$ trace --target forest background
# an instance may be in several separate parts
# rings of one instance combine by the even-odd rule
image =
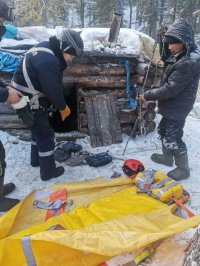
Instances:
[[[22,27],[27,26],[45,26],[50,28],[54,28],[57,26],[65,26],[69,28],[100,27],[110,27],[113,12],[116,11],[123,14],[123,18],[122,27],[135,29],[145,33],[155,39],[157,31],[162,25],[168,25],[178,18],[183,18],[192,24],[197,42],[200,43],[200,0],[130,0],[8,0],[6,1],[13,10],[15,18],[15,24]]]

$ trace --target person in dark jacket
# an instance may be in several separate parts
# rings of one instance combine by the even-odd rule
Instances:
[[[33,123],[30,122],[29,126],[32,134],[31,151],[31,165],[34,167],[40,166],[40,175],[42,180],[46,181],[52,178],[58,177],[64,173],[64,167],[56,167],[54,156],[54,132],[49,123],[48,116],[48,109],[51,104],[60,112],[63,122],[70,114],[70,110],[67,105],[63,94],[62,79],[62,73],[72,59],[77,56],[81,56],[83,52],[83,42],[78,32],[71,30],[63,29],[59,35],[59,36],[50,37],[49,41],[47,41],[40,43],[30,50],[27,53],[24,58],[18,66],[14,74],[12,82],[13,87],[15,88],[25,95],[29,97],[33,116]]]
[[[1,140],[0,143],[0,212],[4,212],[7,211],[14,206],[19,202],[19,200],[5,197],[7,195],[12,192],[15,188],[15,187],[14,183],[8,183],[4,185],[5,170],[6,166],[5,157],[5,150],[3,146]],[[9,85],[2,80],[0,80],[0,102],[4,102],[7,101],[12,104],[18,103],[20,100],[22,96],[19,92],[15,90],[8,86]]]
[[[176,167],[173,171],[168,172],[168,176],[176,180],[187,179],[190,175],[190,171],[188,161],[188,157],[186,144],[182,141],[183,134],[183,130],[186,118],[192,109],[195,101],[197,92],[200,75],[200,50],[194,41],[193,32],[191,26],[185,21],[181,19],[177,20],[169,27],[164,36],[164,47],[169,49],[162,52],[162,58],[164,62],[164,70],[161,82],[160,88],[147,91],[144,94],[139,96],[139,101],[148,100],[158,100],[158,108],[162,118],[158,127],[158,131],[162,142],[162,150],[163,154],[154,154],[150,157],[154,162],[169,166],[173,166],[174,158]]]
[[[0,212],[4,212],[7,211],[14,206],[19,202],[19,200],[5,197],[6,196],[12,192],[15,188],[15,184],[13,183],[8,183],[4,185],[4,179],[6,166],[5,157],[5,150],[1,141],[0,142]],[[7,101],[12,104],[18,103],[20,100],[22,96],[19,92],[8,86],[8,84],[2,80],[0,80],[0,102],[4,102]],[[6,3],[2,1],[0,1],[0,41],[2,37],[6,32],[6,28],[3,24],[4,20],[10,20],[9,15],[8,17],[9,9]]]

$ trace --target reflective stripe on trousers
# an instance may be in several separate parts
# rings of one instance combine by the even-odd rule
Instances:
[[[31,165],[34,166],[40,166],[40,172],[41,178],[49,178],[53,177],[56,166],[55,164],[54,153],[55,144],[54,141],[55,138],[53,129],[49,123],[48,117],[48,113],[42,109],[36,109],[38,110],[33,110],[34,116],[34,125],[30,128],[31,130],[32,135],[31,156]]]

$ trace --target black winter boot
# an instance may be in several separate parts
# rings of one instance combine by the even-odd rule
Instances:
[[[56,178],[60,176],[64,173],[65,170],[64,167],[60,166],[58,167],[56,167],[54,172],[53,175],[53,176],[44,178],[42,177],[40,178],[44,181],[47,181],[53,178]]]
[[[8,183],[4,185],[3,186],[3,196],[5,196],[9,194],[14,191],[15,187],[16,187],[15,184],[10,182],[11,183]]]
[[[188,160],[187,149],[180,149],[173,151],[173,154],[175,159],[175,163],[177,167],[173,170],[167,173],[168,176],[177,181],[185,179],[189,177],[190,176],[190,172]]]
[[[0,179],[0,212],[5,212],[12,208],[13,207],[20,202],[19,201],[18,199],[7,198],[3,196],[3,188],[4,176],[1,176]]]
[[[162,150],[163,154],[158,154],[156,153],[152,154],[151,159],[153,161],[156,163],[161,164],[168,166],[173,166],[173,154],[171,149],[169,149],[162,144]]]

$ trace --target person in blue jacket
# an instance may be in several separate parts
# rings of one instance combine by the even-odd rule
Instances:
[[[186,145],[182,139],[183,135],[183,130],[186,118],[192,109],[195,101],[197,92],[200,75],[200,49],[195,43],[192,27],[185,21],[181,19],[178,19],[168,28],[164,36],[163,43],[162,59],[164,62],[164,70],[161,82],[160,88],[150,90],[139,96],[139,101],[148,100],[158,100],[158,105],[159,113],[163,116],[158,126],[158,130],[162,143],[162,150],[163,154],[152,154],[151,158],[154,162],[168,166],[173,166],[174,160],[177,167],[166,174],[177,181],[179,180],[188,178],[190,174],[187,149]]]
[[[18,90],[23,94],[29,97],[31,109],[33,114],[33,122],[30,121],[29,126],[32,134],[31,151],[31,165],[34,167],[40,166],[40,176],[43,181],[58,177],[64,173],[64,167],[56,167],[54,155],[54,133],[53,129],[49,123],[48,116],[48,109],[51,104],[59,111],[63,121],[70,115],[70,110],[67,105],[63,94],[62,79],[62,73],[69,63],[75,57],[80,56],[83,52],[83,41],[78,32],[71,30],[63,29],[59,36],[53,36],[47,41],[42,42],[29,50],[18,66],[14,74],[12,82],[12,86]]]

